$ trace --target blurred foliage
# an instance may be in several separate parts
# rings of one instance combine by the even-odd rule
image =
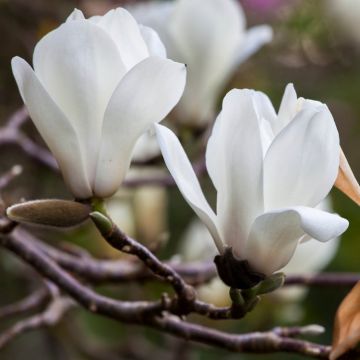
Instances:
[[[320,100],[328,104],[335,118],[340,134],[343,148],[356,175],[360,179],[360,153],[359,149],[360,127],[360,61],[359,44],[354,44],[343,35],[335,19],[328,15],[329,2],[304,0],[278,1],[266,9],[258,8],[249,0],[244,2],[250,24],[269,23],[274,27],[275,39],[271,45],[263,49],[240,68],[224,92],[233,87],[250,87],[266,92],[275,104],[279,104],[285,85],[289,82],[294,82],[299,95]],[[122,325],[115,322],[90,315],[84,311],[74,311],[56,329],[42,330],[22,336],[1,352],[0,358],[4,360],[47,359],[141,359],[157,357],[164,359],[216,359],[220,357],[228,359],[302,359],[303,357],[291,355],[265,355],[255,356],[239,355],[195,345],[150,331]],[[120,4],[120,1],[20,0],[0,0],[0,33],[2,37],[0,56],[0,125],[22,104],[10,70],[11,57],[18,55],[30,60],[34,45],[38,39],[61,22],[75,6],[84,9],[87,14]],[[313,323],[324,325],[328,332],[314,340],[330,344],[334,315],[337,307],[349,289],[343,288],[312,288],[305,299],[296,304],[283,304],[274,298],[265,298],[255,311],[244,320],[217,323],[211,322],[212,326],[237,332],[269,329],[276,325],[290,325],[297,319],[297,325]],[[1,147],[0,170],[5,170],[15,163],[24,164],[24,174],[9,187],[5,196],[8,203],[17,202],[20,198],[69,197],[61,179],[43,167],[30,161],[15,146]],[[333,190],[334,210],[350,221],[350,227],[343,237],[339,252],[327,271],[359,271],[360,236],[359,209],[339,192]],[[0,305],[11,303],[29,293],[35,284],[28,283],[31,272],[11,255],[1,250]],[[162,257],[167,258],[173,256],[183,231],[194,215],[176,189],[170,189],[169,194],[168,215],[170,236],[168,244],[162,250]],[[67,239],[99,256],[108,253],[92,227],[85,226],[65,234]],[[137,285],[101,288],[97,290],[120,298],[145,298],[159,295],[164,289],[162,285],[149,284],[143,287]],[[64,232],[33,229],[39,237],[52,243],[64,240]],[[30,122],[25,129],[37,142],[41,140]],[[210,181],[204,180],[205,189],[211,187]],[[10,323],[0,323],[0,330]]]

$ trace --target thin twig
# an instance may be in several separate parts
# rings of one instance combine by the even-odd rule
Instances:
[[[10,117],[7,122],[6,126],[7,128],[16,129],[20,129],[23,124],[25,123],[28,118],[29,117],[28,112],[25,106],[22,106],[22,107],[15,111]]]
[[[21,239],[15,234],[0,237],[0,244],[8,249],[17,255],[39,272],[43,276],[55,284],[91,312],[98,313],[126,322],[136,322],[150,313],[158,312],[162,310],[163,306],[161,301],[154,302],[138,301],[130,302],[114,300],[98,294],[78,281],[60,267],[50,258],[35,246],[23,239]]]
[[[48,289],[44,287],[42,287],[25,298],[19,302],[8,305],[0,309],[0,319],[4,319],[8,317],[20,315],[27,312],[36,310],[40,308],[50,299],[49,297],[50,295]]]
[[[287,276],[285,282],[286,286],[298,285],[309,286],[348,286],[350,287],[355,285],[360,279],[360,273],[319,273],[321,274],[299,275],[295,275],[297,274]]]
[[[143,245],[123,233],[114,223],[110,232],[100,227],[98,229],[104,238],[112,247],[125,253],[134,255],[138,258],[157,276],[169,283],[174,289],[179,298],[179,300],[182,304],[182,309],[186,314],[188,306],[191,306],[195,299],[195,293],[193,288],[185,282],[179,274],[172,268],[168,265],[163,263]]]
[[[4,127],[0,129],[0,146],[7,145],[16,145],[20,147],[24,152],[27,155],[38,162],[48,167],[54,171],[58,171],[58,166],[54,158],[50,152],[37,144],[17,128],[9,127]]]
[[[200,325],[184,322],[173,316],[169,316],[161,318],[156,318],[151,325],[156,328],[185,339],[226,349],[234,352],[247,353],[264,353],[285,352],[302,354],[310,357],[327,359],[330,352],[330,347],[312,343],[307,341],[298,340],[284,337],[277,335],[275,331],[250,333],[242,335],[231,334],[205,327]]]
[[[19,175],[20,175],[22,171],[22,167],[19,165],[14,165],[11,169],[4,173],[0,176],[0,191],[4,189],[7,185],[8,186],[11,181]]]
[[[26,332],[44,327],[48,327],[56,325],[62,318],[66,312],[67,312],[75,305],[74,301],[66,297],[56,297],[49,305],[43,313],[37,314],[33,316],[23,320],[16,323],[0,335],[0,349],[1,349],[18,336]]]
[[[37,247],[43,251],[63,268],[93,283],[118,283],[153,281],[160,278],[154,276],[152,272],[148,270],[146,266],[138,262],[125,260],[108,260],[96,259],[90,256],[80,257],[61,250],[38,240],[24,229],[20,228],[17,231],[19,236],[25,236],[27,240],[33,242]],[[360,274],[356,273],[320,273],[322,274],[300,275],[287,275],[284,286],[337,286],[350,287],[356,284],[360,279]],[[213,279],[217,276],[216,268],[213,262],[208,261],[187,263],[180,263],[171,261],[163,263],[170,267],[184,279],[187,284],[194,286],[205,284]]]

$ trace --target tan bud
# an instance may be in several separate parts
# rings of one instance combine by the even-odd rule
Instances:
[[[81,223],[88,219],[90,211],[90,207],[84,204],[72,201],[52,199],[47,199],[45,200],[35,200],[13,205],[7,209],[7,215],[11,220],[22,223],[22,222],[57,227],[71,227]]]
[[[360,186],[356,179],[346,158],[342,150],[341,149],[340,156],[340,160],[339,171],[338,176],[334,185],[351,199],[358,205],[360,206]]]
[[[343,357],[342,356],[347,353],[353,351],[352,355],[349,355],[348,359],[359,359],[360,353],[356,348],[360,343],[360,281],[355,286],[345,298],[339,307],[336,314],[334,328],[332,348],[330,356],[330,360],[335,360]]]

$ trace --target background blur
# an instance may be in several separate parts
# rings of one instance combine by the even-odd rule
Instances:
[[[327,104],[332,111],[340,133],[342,147],[357,178],[360,176],[360,0],[324,0],[320,1],[300,0],[242,0],[249,25],[267,23],[273,27],[275,36],[271,44],[266,46],[242,65],[224,91],[235,87],[252,88],[266,92],[278,108],[285,85],[293,81],[299,96],[319,100]],[[220,357],[228,359],[303,359],[293,355],[239,355],[191,344],[148,330],[122,325],[90,315],[81,310],[75,310],[56,328],[29,333],[14,341],[0,353],[1,360],[46,359],[147,359],[157,357],[161,359],[215,359]],[[0,125],[4,124],[11,114],[22,105],[10,68],[10,59],[17,54],[31,63],[33,47],[40,38],[64,20],[74,7],[82,9],[86,15],[103,14],[110,8],[121,5],[122,1],[20,0],[0,0],[0,32],[2,40],[0,51]],[[194,216],[176,188],[170,190],[167,199],[160,189],[161,203],[150,189],[123,194],[120,216],[136,234],[139,240],[149,243],[162,240],[161,256],[168,258],[176,254],[184,230]],[[245,320],[211,323],[220,328],[238,332],[268,329],[276,325],[306,324],[313,323],[324,325],[328,332],[313,341],[331,343],[332,324],[335,311],[349,288],[312,288],[304,299],[294,302],[269,296]],[[26,157],[16,146],[2,146],[0,148],[0,173],[17,163],[24,165],[24,173],[6,190],[4,197],[8,205],[22,198],[70,197],[60,177]],[[334,210],[350,221],[350,228],[343,236],[337,255],[325,271],[359,271],[360,249],[360,233],[359,208],[338,191],[332,190]],[[8,253],[0,250],[0,306],[19,300],[31,291],[33,284],[29,280],[29,270]],[[117,256],[99,240],[89,225],[65,234],[70,239],[99,257]],[[159,285],[149,284],[145,286],[107,287],[99,290],[120,298],[144,298],[157,295],[163,290]],[[64,239],[63,232],[33,229],[41,238],[53,243]],[[160,219],[149,218],[138,209],[153,204],[161,207],[154,212]],[[29,121],[24,128],[38,143],[42,141]],[[0,321],[0,331],[11,323]],[[133,208],[137,208],[135,217],[130,214]]]

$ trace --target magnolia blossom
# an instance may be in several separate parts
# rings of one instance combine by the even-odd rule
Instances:
[[[184,89],[186,73],[185,66],[167,59],[164,47],[154,30],[139,25],[126,10],[119,8],[101,16],[85,19],[81,11],[75,10],[61,26],[48,34],[36,45],[33,57],[34,70],[22,59],[16,56],[12,61],[12,69],[22,97],[37,128],[57,160],[66,182],[75,197],[85,199],[93,196],[107,197],[116,192],[125,176],[130,164],[132,152],[137,139],[154,123],[162,120],[177,103]]]
[[[336,238],[326,242],[321,242],[313,239],[309,239],[299,244],[293,256],[287,265],[280,270],[287,275],[296,274],[314,274],[319,272],[327,266],[332,260],[336,254],[340,243],[340,238]],[[198,220],[194,220],[187,228],[181,242],[180,253],[184,261],[190,261],[194,262],[201,261],[212,261],[217,253],[216,247],[208,230],[204,224]],[[228,287],[218,278],[213,278],[209,284],[200,286],[197,290],[200,299],[221,306],[225,306],[229,305]],[[274,294],[283,300],[290,301],[298,300],[306,296],[308,289],[302,286],[293,286],[280,288]],[[331,200],[328,196],[317,208],[328,211],[332,210]]]
[[[207,146],[206,159],[207,170],[217,191],[216,213],[212,210],[204,196],[192,167],[180,143],[172,131],[162,125],[155,125],[159,142],[166,164],[184,197],[210,231],[220,254],[224,254],[227,247],[232,248],[233,255],[240,260],[247,260],[253,269],[267,276],[282,268],[290,261],[300,241],[304,241],[310,237],[323,242],[337,237],[347,229],[348,221],[335,214],[331,214],[315,208],[327,195],[335,182],[338,172],[340,154],[339,137],[333,118],[326,105],[319,102],[298,98],[291,83],[286,89],[278,114],[265,94],[251,90],[231,90],[224,99],[222,110],[215,123],[213,131]]]
[[[200,125],[207,121],[211,120],[218,97],[224,86],[237,67],[266,43],[272,39],[272,29],[267,25],[256,26],[246,30],[246,19],[239,2],[234,0],[177,0],[173,1],[154,1],[146,3],[141,3],[128,8],[140,23],[150,26],[158,32],[167,49],[170,58],[188,64],[188,78],[184,95],[176,108],[177,121]]]

